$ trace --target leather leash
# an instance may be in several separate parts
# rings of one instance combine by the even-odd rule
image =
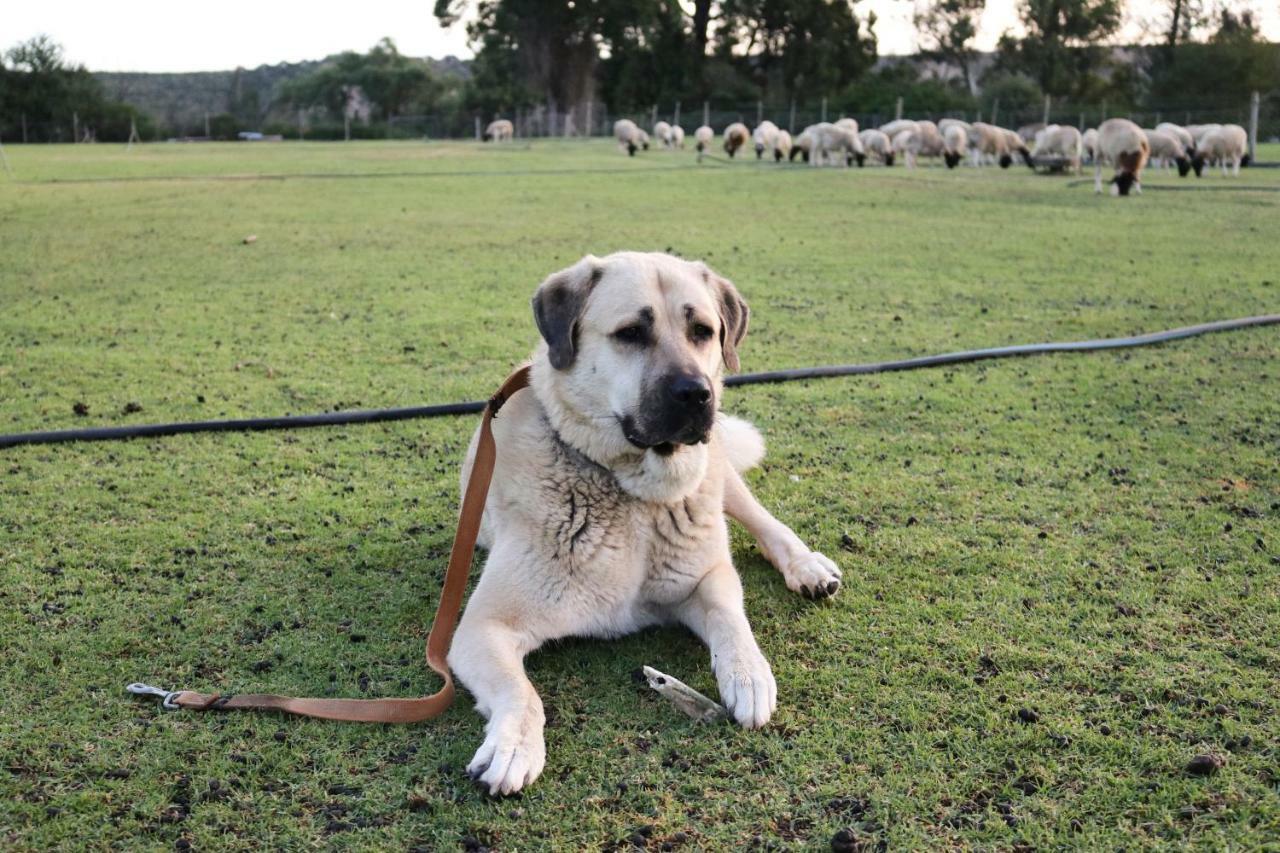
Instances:
[[[491,423],[504,403],[517,391],[528,386],[530,368],[526,365],[512,373],[485,407],[475,459],[464,493],[456,532],[442,588],[440,600],[427,642],[425,655],[428,665],[443,678],[444,684],[438,692],[427,697],[370,699],[302,698],[270,694],[223,695],[218,693],[207,694],[188,690],[168,691],[140,683],[129,684],[126,689],[133,694],[160,696],[165,709],[282,711],[287,713],[330,720],[385,723],[413,723],[437,717],[449,708],[455,697],[455,688],[447,662],[447,654],[460,611],[496,458],[496,450]]]

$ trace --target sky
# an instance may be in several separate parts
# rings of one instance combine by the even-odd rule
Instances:
[[[357,3],[328,0],[230,0],[194,5],[158,0],[6,0],[6,9],[0,17],[0,50],[38,34],[47,34],[63,46],[68,59],[97,71],[211,71],[320,58],[343,50],[365,50],[386,35],[394,39],[402,53],[417,56],[471,55],[462,23],[444,30],[432,15],[434,0],[361,0]],[[874,9],[879,19],[876,28],[881,54],[907,54],[917,49],[912,21],[913,0],[860,0],[854,8],[861,16]],[[976,47],[989,50],[1004,30],[1015,25],[1016,0],[988,0]],[[1262,0],[1253,4],[1266,37],[1280,41],[1280,1]],[[1140,21],[1158,16],[1158,0],[1129,0],[1131,19],[1124,34],[1132,39],[1140,34]]]

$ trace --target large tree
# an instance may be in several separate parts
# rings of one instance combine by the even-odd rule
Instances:
[[[357,89],[373,106],[374,115],[383,120],[414,111],[424,111],[432,108],[443,87],[423,61],[400,54],[392,39],[385,38],[364,54],[348,51],[334,57],[310,74],[288,81],[282,92],[282,100],[295,106],[324,108],[334,116],[341,116],[353,93]],[[237,85],[233,82],[233,111],[237,110],[241,100]],[[250,112],[251,106],[244,106],[241,111]]]
[[[986,0],[925,0],[916,7],[914,19],[924,53],[955,64],[960,68],[966,89],[971,95],[977,92],[972,66],[975,54],[972,43],[977,34],[979,20],[985,8]]]
[[[1021,40],[1007,34],[1000,39],[999,51],[1003,66],[1027,73],[1039,84],[1043,92],[1050,95],[1084,97],[1096,84],[1096,73],[1106,65],[1106,52],[1102,44],[1116,33],[1122,21],[1123,9],[1122,0],[1020,0],[1019,16],[1026,33]]]

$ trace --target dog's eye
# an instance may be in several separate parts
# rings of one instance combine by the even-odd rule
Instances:
[[[696,342],[704,342],[709,340],[713,337],[715,333],[713,329],[706,325],[701,323],[696,323],[692,326],[691,333],[692,339]]]
[[[647,343],[649,338],[648,327],[641,324],[635,324],[618,329],[612,333],[612,337],[620,342],[628,344],[643,345]]]

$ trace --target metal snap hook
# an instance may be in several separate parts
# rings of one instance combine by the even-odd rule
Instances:
[[[177,710],[181,708],[173,700],[181,691],[169,691],[139,682],[135,682],[127,685],[126,690],[134,695],[152,695],[160,698],[162,707],[167,710]]]

